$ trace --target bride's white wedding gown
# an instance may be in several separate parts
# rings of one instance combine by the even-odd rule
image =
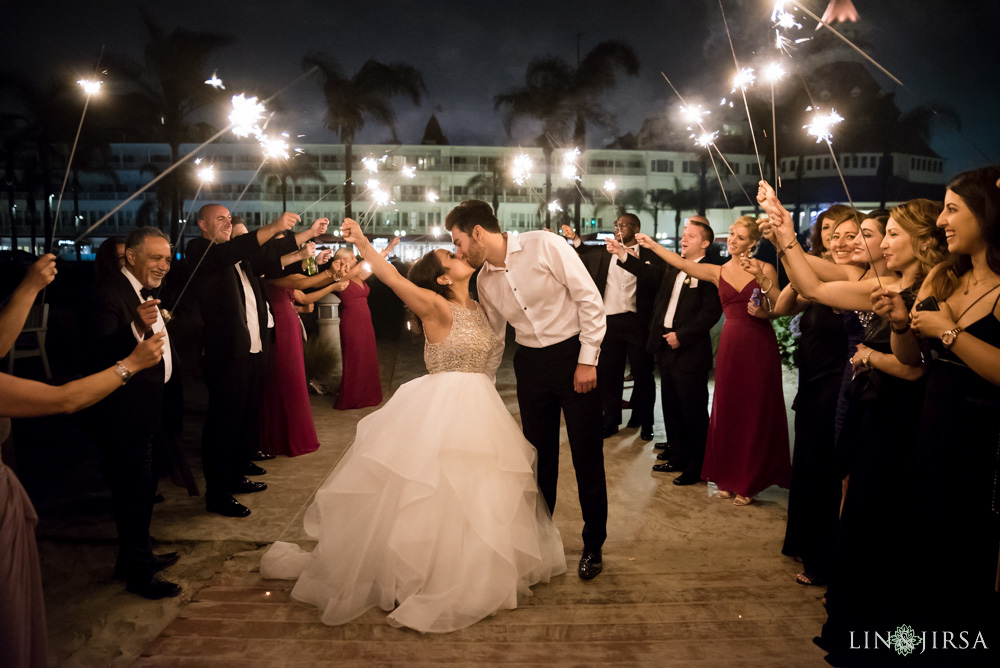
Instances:
[[[563,544],[536,483],[533,467],[536,455],[483,371],[495,340],[481,308],[466,309],[452,303],[452,330],[443,342],[425,345],[425,360],[429,373],[401,386],[383,408],[359,421],[354,443],[320,488],[305,517],[305,531],[319,543],[311,554],[290,543],[275,542],[262,558],[261,573],[266,578],[298,579],[291,597],[322,608],[321,621],[332,626],[348,622],[375,605],[388,612],[387,622],[425,632],[448,632],[466,627],[502,609],[515,609],[519,596],[530,595],[530,586],[567,571]]]

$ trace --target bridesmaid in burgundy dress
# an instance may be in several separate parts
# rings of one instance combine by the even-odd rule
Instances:
[[[343,360],[343,372],[341,390],[334,404],[334,409],[343,410],[376,406],[382,402],[381,378],[374,331],[367,299],[370,289],[363,279],[369,272],[357,272],[357,260],[349,250],[339,249],[334,258],[341,260],[344,268],[350,278],[346,287],[339,294],[341,301],[341,344]]]
[[[773,304],[779,296],[776,271],[772,266],[749,258],[749,252],[761,236],[757,222],[752,216],[742,216],[731,226],[727,242],[731,259],[721,266],[686,261],[679,255],[662,247],[646,235],[635,235],[641,245],[653,250],[667,262],[699,280],[707,280],[718,286],[725,318],[715,365],[715,387],[702,477],[718,484],[720,498],[735,497],[733,504],[740,506],[750,505],[755,495],[773,484],[788,488],[791,475],[788,433],[783,401],[774,401],[782,396],[780,359],[775,333],[766,316],[766,311],[750,300],[755,294]]]

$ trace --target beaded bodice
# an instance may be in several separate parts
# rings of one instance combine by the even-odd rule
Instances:
[[[451,330],[443,341],[436,343],[425,342],[424,354],[426,367],[429,373],[455,372],[484,373],[494,342],[494,335],[481,307],[477,303],[474,309],[467,309],[449,301],[453,317]]]

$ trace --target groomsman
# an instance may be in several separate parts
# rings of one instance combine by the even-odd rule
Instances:
[[[693,278],[673,267],[668,267],[663,276],[655,300],[647,344],[648,350],[657,352],[661,377],[661,404],[669,443],[656,444],[666,450],[657,457],[668,462],[654,465],[653,470],[659,472],[682,472],[672,483],[676,485],[690,485],[700,481],[709,424],[708,401],[708,377],[713,364],[713,351],[710,332],[723,313],[717,289],[712,283]],[[681,242],[681,255],[694,262],[707,261],[706,251],[714,242],[714,234],[706,218],[694,215],[687,220]],[[637,265],[639,259],[626,257],[626,270]]]
[[[562,226],[564,236],[572,241],[603,298],[607,320],[607,331],[601,347],[601,358],[598,367],[598,377],[603,407],[603,437],[607,438],[618,433],[621,422],[625,366],[628,361],[634,381],[630,402],[632,412],[627,428],[640,428],[640,438],[645,441],[653,440],[653,418],[655,399],[654,356],[645,348],[655,295],[666,265],[653,251],[640,247],[634,236],[640,229],[639,217],[625,212],[614,224],[617,239],[609,239],[605,248],[584,245],[569,225]],[[639,260],[627,270],[625,264],[626,256]]]
[[[103,369],[117,362],[124,387],[110,395],[88,411],[86,419],[100,451],[104,476],[111,489],[119,546],[114,575],[125,580],[127,590],[150,599],[177,596],[182,587],[158,577],[155,573],[180,559],[176,552],[154,555],[149,531],[155,487],[152,465],[152,439],[161,422],[165,383],[171,379],[176,361],[157,299],[151,299],[151,291],[159,287],[170,268],[172,254],[168,238],[157,228],[141,227],[131,232],[125,242],[125,267],[109,276],[98,286],[90,314],[92,343],[89,353],[93,369]],[[163,331],[163,358],[156,366],[134,373],[119,362],[130,354],[138,342]]]
[[[550,510],[555,508],[559,459],[560,431],[560,410],[565,417],[584,523],[583,536],[584,549],[577,572],[582,579],[592,579],[602,571],[602,546],[606,539],[607,497],[601,429],[601,398],[596,390],[598,357],[606,328],[602,297],[574,251],[561,239],[548,231],[532,231],[517,236],[503,233],[491,207],[481,200],[466,200],[451,210],[444,221],[458,250],[458,256],[477,269],[479,299],[498,341],[488,368],[494,376],[501,360],[507,321],[514,327],[519,347],[514,357],[518,401],[524,435],[538,451],[537,482]]]

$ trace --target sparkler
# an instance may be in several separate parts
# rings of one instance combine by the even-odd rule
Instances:
[[[554,200],[549,203],[547,207],[549,212],[554,214],[563,211],[562,207],[558,200]]]
[[[210,79],[207,80],[203,83],[210,85],[214,88],[218,89],[225,90],[222,80],[217,77],[217,71],[215,71]]]
[[[426,194],[426,200],[431,203],[435,203],[439,200],[439,196],[436,192],[432,190],[428,190]]]
[[[837,158],[832,148],[832,128],[845,120],[841,115],[831,108],[828,113],[815,108],[815,113],[811,122],[803,126],[809,135],[815,137],[817,143],[825,142],[827,146],[851,208],[856,209]],[[860,234],[871,263],[874,269],[875,261],[865,236]],[[879,276],[873,269],[879,287],[883,288]],[[807,111],[814,110],[810,106]]]
[[[787,74],[780,64],[772,61],[764,70],[764,78],[769,82],[771,98],[772,124],[772,138],[773,150],[774,188],[777,195],[780,184],[780,177],[778,171],[776,124],[776,113],[774,97],[774,91],[775,83],[781,80]]]
[[[792,42],[782,34],[782,30],[789,30],[793,28],[801,29],[802,25],[796,21],[795,16],[785,10],[785,0],[778,0],[774,5],[771,16],[776,37],[775,46],[780,50],[787,52],[786,46]]]
[[[289,145],[284,139],[272,138],[265,134],[261,134],[260,144],[264,151],[265,159],[289,159]]]
[[[578,182],[582,180],[578,172],[577,159],[581,154],[578,148],[575,147],[571,150],[567,150],[563,153],[562,160],[562,168],[561,173],[563,178],[573,181]]]
[[[612,195],[611,199],[613,200],[613,196],[616,191],[617,187],[616,183],[613,180],[609,179],[605,181],[603,188],[606,193],[610,193]]]
[[[511,176],[514,183],[519,186],[523,186],[530,178],[532,173],[533,163],[531,157],[526,154],[517,154],[512,161],[512,167]]]
[[[408,166],[404,165],[400,171],[402,176],[408,179],[414,179],[416,176],[416,166]]]
[[[96,81],[84,78],[77,81],[85,93],[85,98],[80,120],[68,160],[66,170],[57,201],[53,220],[55,221],[54,225],[58,225],[61,204],[71,171],[72,165],[82,128],[89,104],[92,95],[98,94],[103,81]],[[50,252],[54,249],[56,241],[55,234],[53,234],[50,250]]]
[[[738,87],[743,99],[747,115],[750,132],[758,164],[759,173],[763,178],[763,172],[759,152],[757,146],[755,133],[746,96],[746,88],[752,85],[756,79],[752,68],[741,68],[737,59],[726,17],[722,4],[722,0],[719,0],[719,5],[737,73],[733,80],[733,93]]]

